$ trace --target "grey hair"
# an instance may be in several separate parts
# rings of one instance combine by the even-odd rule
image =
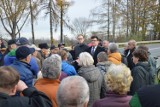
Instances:
[[[134,39],[128,41],[131,43],[136,47],[137,43]]]
[[[106,53],[107,52],[100,52],[99,54],[98,52],[97,59],[99,59],[99,63],[100,62],[108,61],[108,57]]]
[[[112,54],[113,53],[118,51],[118,45],[115,43],[109,43],[109,50]]]
[[[107,72],[104,77],[105,77],[105,79],[108,90],[119,94],[125,94],[130,90],[130,86],[133,79],[131,75],[131,71],[130,70],[126,65],[122,64],[117,65],[114,64],[110,65],[110,66]]]
[[[58,54],[54,54],[44,60],[42,68],[42,74],[43,78],[56,79],[59,77],[61,70],[61,58]]]
[[[88,103],[89,99],[89,89],[88,85],[86,81],[83,77],[79,76],[70,76],[62,80],[60,84],[58,89],[56,98],[58,103],[58,106],[61,107],[81,107],[86,103]]]
[[[80,52],[79,59],[79,65],[82,66],[86,66],[84,67],[88,66],[93,65],[94,61],[92,56],[87,52],[82,52],[81,54]]]

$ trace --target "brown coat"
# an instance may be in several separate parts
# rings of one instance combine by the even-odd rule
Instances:
[[[58,105],[56,99],[56,95],[60,82],[58,79],[54,80],[50,79],[42,78],[38,80],[37,80],[35,84],[36,89],[43,92],[44,93],[51,99],[53,106],[54,107],[58,107]]]

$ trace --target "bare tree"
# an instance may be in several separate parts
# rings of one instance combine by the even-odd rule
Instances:
[[[16,38],[16,35],[21,31],[29,16],[30,12],[28,12],[28,6],[27,8],[28,1],[24,0],[1,0],[0,3],[0,8],[1,12],[0,19],[5,30],[11,37],[12,38]],[[17,27],[19,28],[17,31]]]
[[[87,31],[91,25],[91,22],[89,21],[90,20],[84,17],[82,17],[74,19],[73,23],[72,24],[72,28],[74,29],[73,32],[75,35],[80,34],[84,34],[82,35],[86,36]]]

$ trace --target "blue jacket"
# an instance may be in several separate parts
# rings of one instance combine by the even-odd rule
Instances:
[[[64,72],[69,76],[73,75],[77,75],[77,73],[74,67],[66,62],[67,61],[62,61],[62,71]]]
[[[35,58],[33,57],[32,56],[29,64],[31,65],[31,68],[30,68],[33,74],[33,75],[37,76],[38,71],[39,73],[39,68]],[[14,55],[10,55],[11,52],[9,53],[6,55],[5,54],[4,61],[4,65],[8,66],[9,65],[14,64],[12,63],[16,60],[16,56]],[[12,52],[13,52],[13,51],[12,50]]]
[[[28,87],[32,87],[33,85],[33,74],[31,70],[30,69],[30,65],[24,62],[22,62],[17,60],[15,61],[14,62],[14,63],[10,65],[12,67],[18,71],[20,75],[20,79],[25,82]]]

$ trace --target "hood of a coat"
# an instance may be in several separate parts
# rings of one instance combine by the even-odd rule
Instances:
[[[138,66],[142,66],[146,71],[150,71],[150,67],[148,62],[146,61],[144,62],[139,62],[135,65]]]
[[[113,62],[107,61],[103,62],[98,62],[96,66],[100,69],[106,72],[106,71],[112,63]]]
[[[120,64],[121,62],[122,57],[120,53],[118,52],[114,53],[112,53],[108,55],[108,61],[110,61],[115,64]]]
[[[89,82],[93,82],[98,80],[99,76],[101,76],[99,69],[97,68],[93,65],[90,66],[84,67],[82,67],[80,68],[78,74],[83,77]]]

